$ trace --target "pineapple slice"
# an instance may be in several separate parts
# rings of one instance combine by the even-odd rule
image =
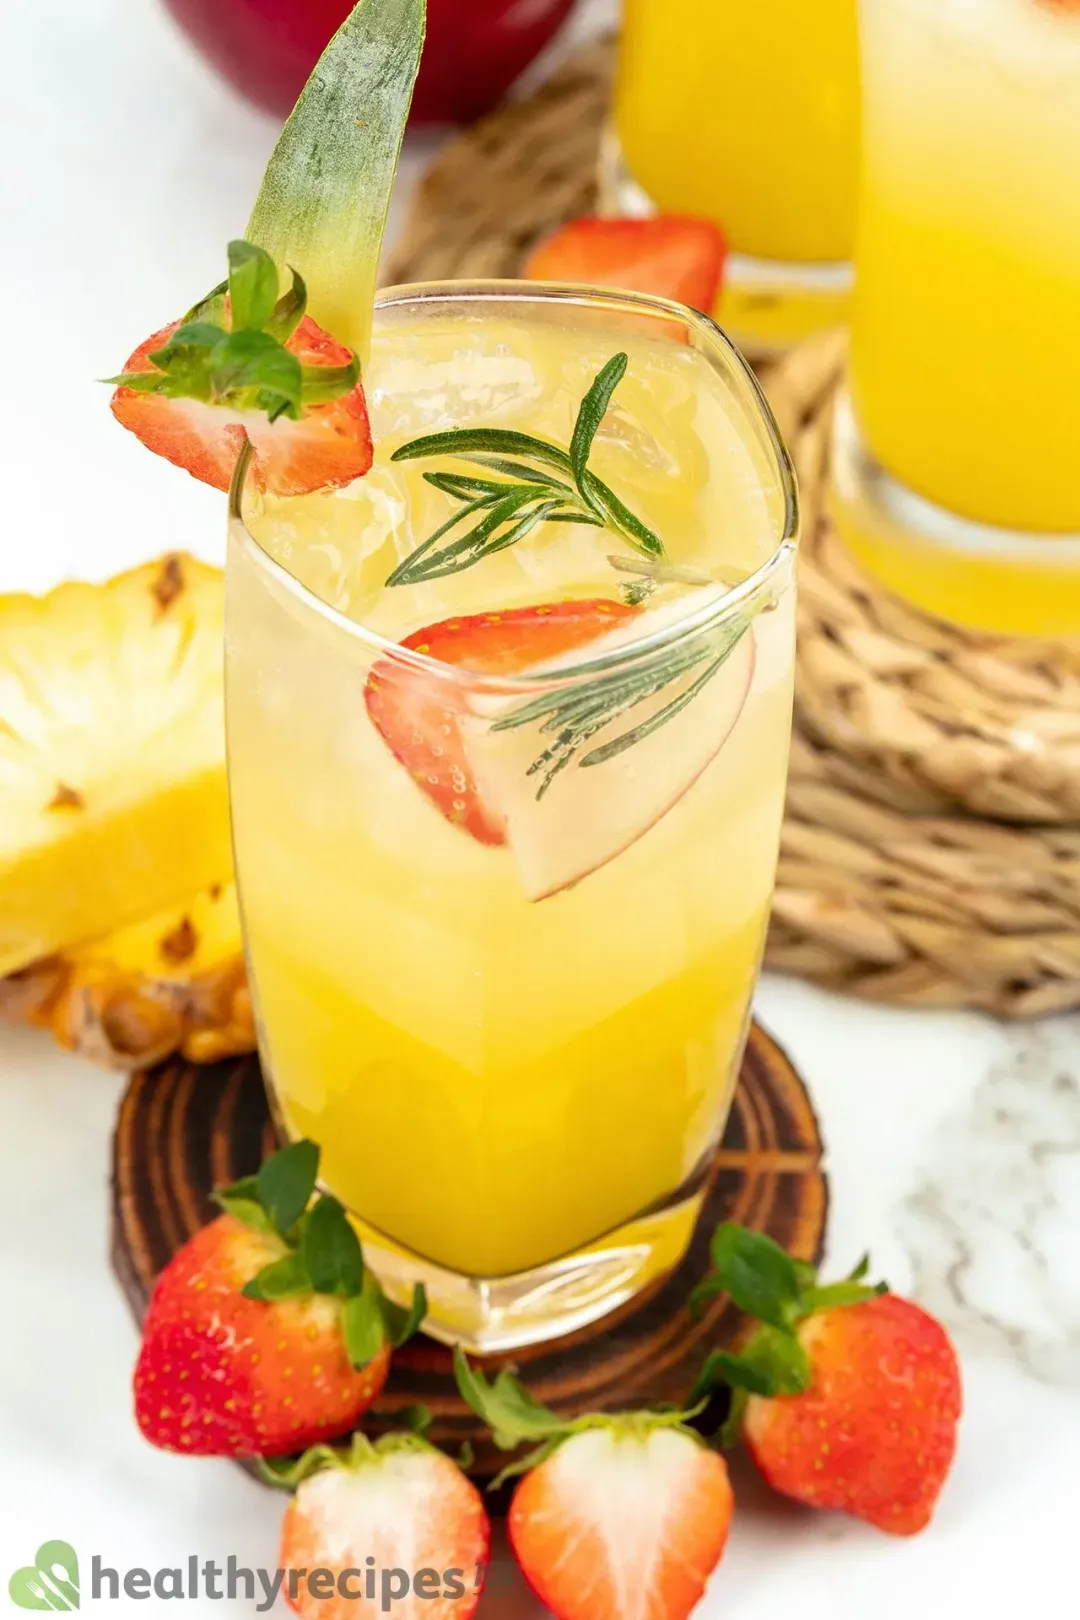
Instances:
[[[129,926],[82,948],[42,961],[0,983],[0,1016],[49,1028],[62,1045],[112,1069],[147,1068],[176,1051],[195,1063],[211,1062],[255,1048],[255,1032],[243,961],[239,913],[232,882],[205,890],[191,903]]]
[[[223,584],[221,572],[175,554],[115,578],[103,586],[68,583],[42,598],[19,595],[0,598],[0,976],[151,915],[229,877],[231,866],[225,773],[222,682]],[[36,970],[20,988],[33,1001],[45,968]]]

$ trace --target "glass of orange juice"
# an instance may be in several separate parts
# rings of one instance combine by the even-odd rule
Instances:
[[[673,1266],[687,1247],[733,1092],[764,941],[781,825],[792,697],[795,494],[790,466],[752,375],[711,321],[663,301],[494,282],[391,290],[379,300],[365,382],[377,454],[372,472],[346,489],[275,500],[234,479],[227,586],[228,747],[237,871],[264,1066],[282,1131],[319,1142],[326,1185],[355,1216],[368,1256],[391,1292],[426,1282],[430,1332],[486,1352],[543,1339],[596,1319]],[[607,404],[589,385],[621,373]]]
[[[606,205],[620,212],[658,211],[707,217],[724,230],[731,252],[718,318],[736,339],[750,347],[766,349],[785,345],[846,314],[857,188],[858,108],[857,0],[625,0],[612,121],[602,164]]]
[[[961,624],[998,632],[1080,634],[1080,316],[1080,9],[1070,0],[862,0],[865,168],[857,258],[850,396],[838,418],[835,507],[842,531],[855,552],[887,585],[923,609]]]

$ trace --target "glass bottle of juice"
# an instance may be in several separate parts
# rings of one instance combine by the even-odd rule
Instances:
[[[854,231],[858,135],[856,0],[709,0],[625,0],[613,119],[605,161],[607,198],[627,212],[649,208],[706,217],[724,229],[732,253],[718,317],[740,342],[761,348],[785,344],[845,314]]]
[[[424,1280],[431,1307],[427,1330],[486,1351],[559,1334],[606,1311],[675,1263],[688,1241],[736,1078],[767,922],[782,811],[792,690],[794,494],[786,461],[752,378],[709,322],[664,303],[491,284],[407,289],[380,299],[366,378],[376,462],[366,477],[340,490],[280,499],[235,482],[228,576],[228,733],[238,879],[266,1071],[284,1130],[320,1142],[325,1183],[359,1219],[368,1256],[389,1285]],[[580,446],[579,409],[614,353],[626,370],[595,431],[583,483],[598,477],[605,522],[591,512],[559,447]]]
[[[1080,8],[1071,0],[862,0],[865,161],[854,311],[850,406],[840,417],[836,512],[852,548],[887,584],[920,606],[961,623],[994,630],[1074,634],[1080,631],[1080,489],[1075,475],[1080,436],[1080,223]]]

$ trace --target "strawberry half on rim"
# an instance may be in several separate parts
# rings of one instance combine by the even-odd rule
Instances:
[[[254,481],[259,489],[286,497],[345,485],[367,473],[373,460],[370,427],[357,359],[305,314],[306,294],[302,279],[294,274],[292,289],[279,299],[277,272],[269,255],[247,243],[234,241],[229,248],[230,278],[185,316],[154,334],[131,354],[111,401],[112,414],[151,450],[219,490],[227,490],[244,442],[252,443]]]

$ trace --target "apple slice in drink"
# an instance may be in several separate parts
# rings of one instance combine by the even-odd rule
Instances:
[[[505,837],[529,900],[539,900],[560,892],[614,859],[652,828],[690,789],[719,752],[738,721],[751,686],[755,659],[753,627],[744,614],[592,674],[569,686],[564,680],[538,692],[536,699],[475,693],[461,727],[466,753],[484,803],[505,825]],[[613,657],[632,644],[659,635],[687,617],[686,598],[649,610],[588,646],[589,663]],[[567,667],[565,658],[530,670],[535,677]],[[610,721],[592,730],[604,710],[610,711]],[[577,747],[567,736],[577,725]],[[631,688],[642,696],[630,705]],[[582,715],[587,702],[592,720]]]

